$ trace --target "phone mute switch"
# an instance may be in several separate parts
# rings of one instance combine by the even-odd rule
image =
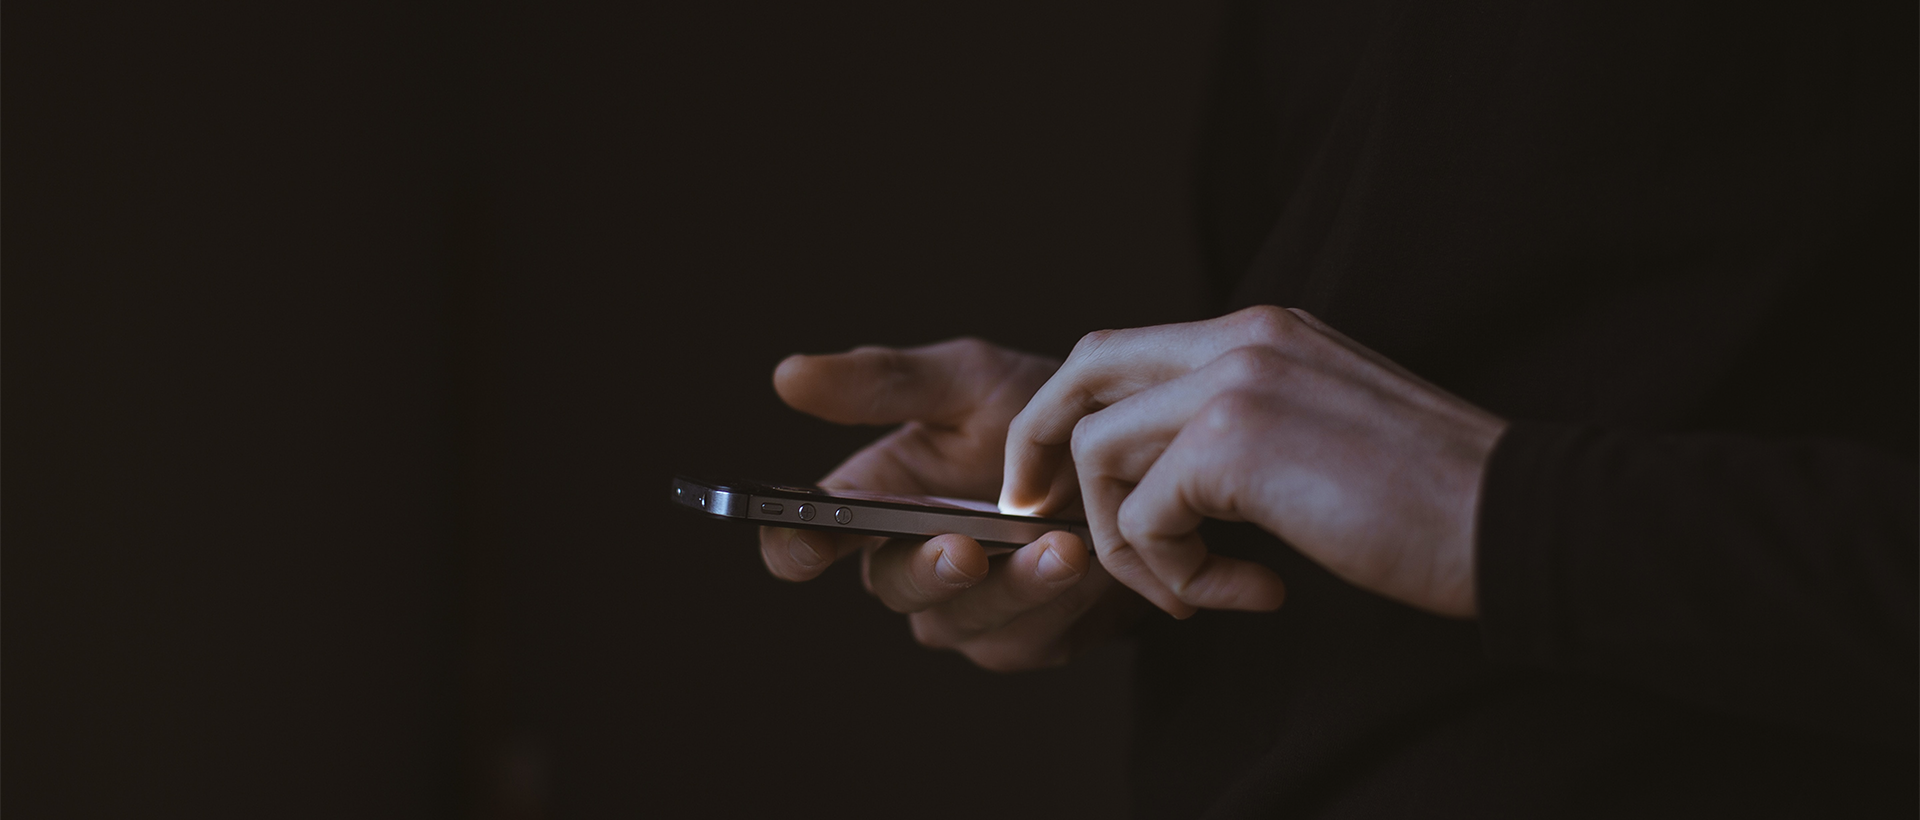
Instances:
[[[759,511],[765,515],[779,515],[783,513],[784,509],[783,505],[778,503],[764,502],[759,505]]]

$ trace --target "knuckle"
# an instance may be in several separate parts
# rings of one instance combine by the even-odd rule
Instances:
[[[1115,515],[1115,526],[1124,545],[1130,554],[1128,558],[1133,558],[1133,545],[1149,542],[1149,526],[1139,505],[1131,502],[1132,498],[1121,504]],[[1122,545],[1116,545],[1108,551],[1111,555],[1102,555],[1107,559],[1117,558]],[[1113,571],[1113,567],[1109,566],[1109,571]]]
[[[1241,389],[1227,391],[1209,401],[1200,414],[1200,429],[1210,437],[1217,439],[1234,435],[1245,429],[1264,409],[1263,398],[1251,391]]]
[[[1111,330],[1097,330],[1086,334],[1077,342],[1069,358],[1081,358],[1092,355],[1110,343],[1117,331]]]
[[[1098,414],[1090,414],[1082,417],[1075,423],[1070,436],[1070,450],[1076,464],[1085,464],[1098,451],[1100,443],[1100,422],[1096,421]]]
[[[1033,416],[1032,405],[1028,405],[1012,416],[1008,423],[1008,439],[1022,441],[1026,440],[1024,433],[1025,428],[1031,425]]]
[[[873,369],[873,376],[885,380],[897,380],[904,374],[907,368],[906,356],[900,351],[889,347],[869,345],[855,348],[852,352],[854,356],[867,361]]]
[[[972,336],[963,336],[949,339],[921,350],[946,366],[963,372],[983,369],[993,361],[1000,351],[998,347],[980,338]]]
[[[983,361],[992,357],[999,350],[994,345],[980,338],[971,336],[964,336],[953,339],[950,343],[952,352],[956,358],[967,361]]]
[[[1279,377],[1287,370],[1287,360],[1273,348],[1258,346],[1243,346],[1231,350],[1219,357],[1213,365],[1225,369],[1229,381],[1236,383],[1257,383],[1270,381]]]
[[[1231,314],[1227,318],[1230,326],[1258,344],[1277,345],[1285,343],[1297,330],[1301,320],[1284,309],[1270,305],[1256,305]]]
[[[1106,404],[1090,385],[1082,382],[1075,382],[1067,398],[1068,406],[1083,414],[1090,414],[1104,408]]]

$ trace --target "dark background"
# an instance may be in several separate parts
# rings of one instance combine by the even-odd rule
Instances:
[[[1087,330],[1189,319],[1202,314],[1187,185],[1217,15],[1211,4],[1154,2],[480,5],[11,3],[4,22],[4,471],[5,809],[24,817],[808,815],[1002,817],[1122,815],[1128,652],[1117,645],[1057,671],[1001,677],[912,644],[904,621],[865,596],[850,566],[804,586],[773,581],[761,568],[751,531],[669,511],[664,488],[680,469],[810,480],[879,431],[838,429],[784,409],[768,387],[771,367],[788,352],[930,342],[963,334],[1061,355]]]

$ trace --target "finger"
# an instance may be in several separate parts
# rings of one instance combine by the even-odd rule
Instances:
[[[760,527],[760,544],[763,561],[773,575],[787,581],[804,581],[816,577],[841,558],[854,554],[883,540],[874,537],[777,527]]]
[[[1120,505],[1180,431],[1209,402],[1221,393],[1250,383],[1269,384],[1292,376],[1296,369],[1283,353],[1269,348],[1247,347],[1232,350],[1195,372],[1141,392],[1081,420],[1073,433],[1072,448],[1090,533],[1116,576],[1167,611],[1182,617],[1191,612],[1190,604],[1149,567],[1121,534],[1117,521]]]
[[[1205,417],[1185,428],[1122,503],[1116,519],[1122,537],[1154,575],[1182,601],[1201,608],[1267,611],[1279,607],[1284,599],[1284,586],[1276,573],[1260,564],[1210,553],[1196,531],[1206,517],[1241,518],[1234,490],[1245,483],[1234,457],[1240,446],[1234,430],[1222,429]],[[1235,414],[1203,413],[1207,416],[1230,418]]]
[[[956,488],[928,485],[929,473],[937,473],[948,463],[918,423],[910,422],[857,451],[817,482],[818,486],[829,489],[881,489],[895,493],[940,495],[953,493]]]
[[[1094,540],[1100,563],[1108,573],[1168,613],[1183,619],[1192,615],[1195,609],[1184,602],[1145,564],[1120,532],[1117,522],[1118,508],[1133,488],[1132,483],[1099,476],[1082,478],[1081,498],[1083,502],[1090,535]]]
[[[1098,552],[1101,565],[1111,576],[1149,601],[1156,607],[1179,619],[1191,617],[1197,610],[1196,606],[1182,599],[1180,595],[1142,559],[1137,550],[1123,539],[1108,547],[1103,547]]]
[[[1068,447],[1074,426],[1079,419],[1154,383],[1173,378],[1202,363],[1196,361],[1205,333],[1198,333],[1191,324],[1096,332],[1083,338],[1060,369],[1041,388],[1009,425],[1000,508],[1009,513],[1046,514],[1064,503],[1076,488],[1061,479],[1071,456]]]
[[[1081,476],[1117,480],[1130,485],[1140,479],[1176,436],[1203,407],[1223,393],[1251,385],[1284,389],[1303,382],[1303,388],[1320,378],[1317,373],[1297,365],[1287,353],[1278,349],[1249,346],[1230,350],[1198,370],[1147,389],[1081,419],[1072,433],[1071,447],[1074,465]]]
[[[1090,646],[1105,642],[1134,620],[1140,608],[1147,605],[1141,597],[1114,590],[1118,583],[1095,561],[1085,577],[1042,606],[1027,611],[1006,624],[949,647],[956,650],[981,667],[993,671],[1018,671],[1060,666]],[[932,610],[908,617],[918,639],[932,637],[924,629],[924,623],[937,620]]]
[[[1133,487],[1132,482],[1125,482],[1105,476],[1088,474],[1082,477],[1081,497],[1090,535],[1096,550],[1103,556],[1121,547],[1123,543],[1116,521],[1119,506]]]
[[[979,447],[917,422],[909,422],[856,452],[816,484],[831,489],[869,489],[901,494],[931,495],[975,499],[992,498],[999,488],[998,441],[989,446]]]
[[[918,612],[950,599],[976,585],[988,576],[988,558],[980,544],[972,538],[955,534],[946,534],[921,542],[902,540],[891,541],[866,553],[865,579],[869,590],[889,608],[902,613]]]
[[[1062,488],[1055,478],[1068,458],[1066,446],[1079,419],[1140,391],[1198,369],[1231,349],[1250,346],[1282,347],[1307,328],[1299,317],[1278,308],[1260,306],[1208,321],[1090,334],[1082,339],[1068,359],[1016,417],[1009,428],[1000,506],[1004,511],[1042,513],[1066,501],[1052,493]]]
[[[1143,561],[1121,534],[1117,522],[1118,508],[1133,488],[1133,483],[1095,476],[1083,479],[1081,492],[1090,534],[1094,541],[1100,563],[1107,572],[1160,608],[1179,618],[1189,617],[1195,610],[1183,602]]]
[[[917,348],[864,347],[838,354],[789,356],[774,369],[774,389],[789,406],[835,423],[884,425],[915,421],[947,426],[957,425],[973,411],[982,391],[972,388],[997,381],[1010,366],[990,344],[974,339],[959,339]]]
[[[1093,565],[1092,556],[1080,539],[1068,532],[1052,532],[1010,554],[975,587],[919,613],[914,624],[916,638],[926,645],[947,648],[957,646],[982,634],[1001,628],[1015,619],[1055,602],[1085,578]]]

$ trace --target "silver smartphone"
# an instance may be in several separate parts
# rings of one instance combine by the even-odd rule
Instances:
[[[1028,544],[1049,532],[1065,530],[1089,544],[1093,543],[1084,521],[1003,514],[993,503],[969,500],[733,480],[708,480],[681,475],[672,480],[672,501],[679,507],[715,517],[764,525],[850,532],[880,536],[924,538],[951,533],[965,535],[983,543],[1018,546]]]

